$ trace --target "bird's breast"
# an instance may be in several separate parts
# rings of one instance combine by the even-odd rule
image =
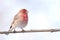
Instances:
[[[20,16],[20,20],[23,21],[28,21],[28,15],[26,14],[24,14]]]

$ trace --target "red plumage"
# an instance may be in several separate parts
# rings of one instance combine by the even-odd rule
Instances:
[[[27,25],[28,21],[28,11],[25,9],[21,9],[14,17],[14,19],[9,30],[10,31],[12,31],[14,28],[14,31],[16,27],[20,27],[22,30],[23,32],[23,28]]]

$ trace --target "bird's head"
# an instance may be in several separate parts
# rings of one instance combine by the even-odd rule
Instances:
[[[20,12],[23,13],[27,13],[29,12],[25,9],[21,9]]]

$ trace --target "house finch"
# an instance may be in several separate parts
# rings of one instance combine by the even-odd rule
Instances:
[[[14,30],[15,33],[15,28],[18,27],[19,27],[23,30],[21,31],[25,31],[22,29],[27,25],[28,21],[28,11],[25,9],[21,9],[14,17],[14,18],[9,30],[10,31]]]

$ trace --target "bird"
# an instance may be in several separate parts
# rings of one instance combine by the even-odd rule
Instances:
[[[15,28],[18,27],[23,31],[26,31],[22,28],[26,27],[26,26],[28,23],[28,13],[27,9],[20,9],[22,10],[18,10],[20,11],[15,15],[10,27],[9,31],[11,32],[12,31],[15,32],[16,31]],[[13,30],[14,30],[15,31],[13,31]]]

